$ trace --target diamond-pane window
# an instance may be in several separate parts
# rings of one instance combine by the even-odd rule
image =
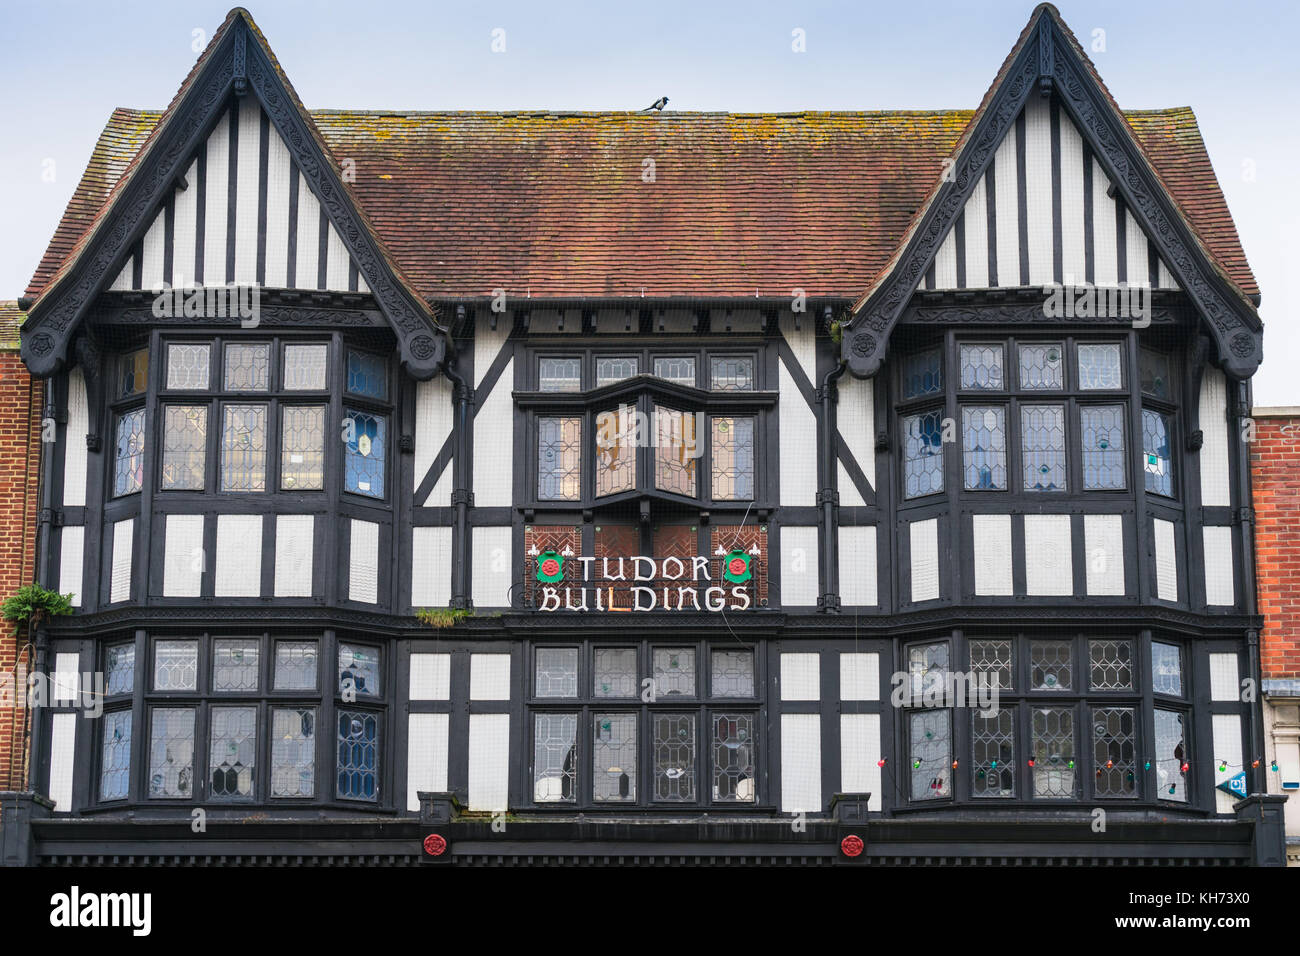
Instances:
[[[543,500],[580,500],[581,494],[582,419],[577,417],[544,417],[538,419],[539,445],[538,499]]]
[[[1159,399],[1167,400],[1170,396],[1170,382],[1169,359],[1167,355],[1142,348],[1139,353],[1140,373],[1140,386],[1143,394]]]
[[[636,356],[629,357],[597,357],[596,362],[596,387],[612,384],[637,375],[639,371],[639,361]]]
[[[1132,707],[1116,708],[1094,708],[1092,712],[1094,743],[1095,792],[1097,796],[1122,797],[1136,797],[1136,773],[1135,712]]]
[[[276,645],[274,688],[278,690],[314,690],[317,685],[317,646],[315,641],[301,642],[280,641]]]
[[[122,398],[144,393],[147,387],[148,365],[148,349],[142,349],[123,356],[120,361],[117,397]]]
[[[266,405],[225,405],[223,411],[221,485],[222,491],[241,492],[260,492],[265,490],[267,435],[266,419],[268,410]]]
[[[205,343],[170,343],[167,347],[167,389],[190,389],[206,390],[209,386],[211,345]]]
[[[386,436],[387,416],[366,413],[355,410],[345,410],[345,414],[351,424],[347,429],[344,447],[344,491],[375,498],[383,498],[385,493],[385,465],[387,445]]]
[[[145,429],[145,408],[138,408],[121,414],[117,419],[114,477],[114,495],[119,496],[139,492],[143,485]]]
[[[982,715],[978,710],[972,712],[972,795],[978,797],[998,797],[1009,798],[1015,796],[1015,709],[1003,707],[989,716]]]
[[[192,640],[158,640],[154,646],[154,690],[161,691],[171,690],[182,691],[192,691],[197,689],[197,671],[198,649],[197,642]]]
[[[654,689],[656,698],[675,696],[694,697],[696,693],[695,668],[695,651],[691,648],[655,648],[653,652],[653,669]]]
[[[134,689],[135,665],[135,644],[129,643],[107,647],[105,657],[105,694],[110,696],[120,694],[132,693]]]
[[[148,795],[152,798],[188,798],[193,795],[195,734],[195,711],[191,708],[153,708],[150,713],[151,726]]]
[[[951,712],[946,709],[914,712],[909,713],[910,760],[909,765],[911,800],[923,800],[945,798],[952,795],[951,778],[952,766]]]
[[[621,406],[617,409],[598,413],[596,421],[595,475],[597,497],[634,489],[635,471],[637,459],[637,418],[634,406]]]
[[[215,799],[252,797],[257,748],[257,707],[212,707],[209,715],[211,725],[209,759],[209,768],[211,787],[210,795]]]
[[[337,715],[336,793],[339,798],[376,801],[379,794],[378,774],[379,758],[379,723],[377,715],[368,712],[341,710]]]
[[[904,356],[902,370],[902,390],[904,399],[908,399],[942,393],[943,387],[941,352],[938,348],[924,351]]]
[[[998,406],[984,407],[962,407],[962,414],[964,487],[968,490],[1007,490],[1005,408]]]
[[[748,356],[716,356],[710,358],[710,388],[715,391],[748,391],[754,389],[754,359]]]
[[[323,490],[324,468],[324,450],[325,406],[283,406],[282,412],[281,469],[281,486],[284,491]]]
[[[754,696],[754,656],[752,651],[744,650],[714,650],[711,655],[711,696],[728,698],[735,697],[748,698]]]
[[[205,470],[207,439],[208,407],[195,405],[166,405],[164,409],[164,425],[161,486],[164,490],[203,490],[205,486]]]
[[[265,391],[269,389],[270,349],[269,344],[226,344],[225,352],[224,388],[229,391]]]
[[[1032,708],[1031,721],[1033,740],[1033,794],[1035,798],[1072,797],[1076,792],[1076,779],[1074,741],[1074,710],[1067,708]]]
[[[696,714],[666,714],[654,713],[651,718],[653,727],[654,781],[654,798],[666,801],[692,801],[696,799]]]
[[[1117,343],[1081,344],[1077,346],[1077,352],[1079,379],[1079,388],[1086,390],[1110,390],[1123,388],[1120,347]]]
[[[260,642],[255,638],[235,638],[231,639],[218,639],[213,642],[212,685],[214,691],[223,692],[257,691],[259,684]]]
[[[313,797],[315,790],[316,710],[308,707],[287,707],[271,709],[271,797]]]
[[[1154,714],[1156,795],[1159,799],[1185,803],[1188,798],[1190,767],[1188,772],[1181,769],[1190,764],[1185,742],[1184,718],[1182,714],[1168,710],[1156,709]]]
[[[338,652],[339,691],[345,691],[350,685],[358,696],[376,696],[381,693],[380,674],[380,653],[377,648],[340,642]]]
[[[556,802],[572,802],[575,798],[577,769],[576,738],[578,715],[571,713],[540,713],[534,715],[534,800],[539,803]]]
[[[347,365],[346,388],[349,393],[384,401],[387,397],[387,363],[384,357],[350,350],[347,355]]]
[[[754,715],[715,713],[712,717],[712,799],[721,802],[753,802],[755,798],[755,756]]]
[[[1122,489],[1126,487],[1125,471],[1126,457],[1124,442],[1124,427],[1125,407],[1121,405],[1085,406],[1080,408],[1080,439],[1082,451],[1083,485],[1086,490],[1103,490]]]
[[[327,367],[328,347],[323,344],[301,344],[299,345],[286,345],[284,349],[284,389],[289,391],[310,390],[324,390],[327,386]]]
[[[915,645],[908,647],[908,664],[911,687],[911,696],[914,701],[924,698],[925,694],[943,693],[947,683],[947,676],[950,669],[949,647],[947,643],[933,643],[935,644]]]
[[[597,648],[594,652],[594,665],[593,696],[600,698],[631,698],[636,696],[638,688],[637,675],[637,651],[631,648]]]
[[[943,492],[943,483],[942,410],[935,410],[921,414],[905,416],[902,421],[904,448],[904,463],[905,497],[912,498]]]
[[[637,799],[637,715],[633,713],[594,714],[593,743],[593,800],[597,802],[631,802]]]
[[[539,362],[539,390],[545,392],[574,392],[581,391],[581,360],[577,357],[540,357]]]
[[[755,420],[751,417],[716,417],[712,417],[712,499],[717,500],[751,500],[754,496],[754,440]]]
[[[1172,429],[1170,417],[1149,409],[1142,409],[1143,442],[1142,461],[1146,491],[1168,497],[1173,497],[1174,470],[1172,456]]]
[[[1181,697],[1183,693],[1183,684],[1181,650],[1179,646],[1156,641],[1151,643],[1151,669],[1153,688],[1155,693]]]
[[[678,384],[692,387],[696,387],[696,359],[690,355],[682,357],[656,357],[653,361],[654,376]]]
[[[1049,344],[1019,345],[1019,368],[1021,389],[1029,390],[1055,390],[1063,387],[1063,346],[1059,343],[1047,343]]]
[[[1025,491],[1059,491],[1067,489],[1065,414],[1063,405],[1021,406],[1021,433],[1023,482]]]
[[[538,648],[536,652],[535,669],[535,695],[540,698],[569,698],[576,697],[578,692],[578,648]]]
[[[1073,688],[1071,646],[1071,641],[1034,640],[1030,642],[1031,674],[1031,685],[1033,689],[1041,691],[1069,691]]]
[[[1012,640],[971,640],[969,646],[971,671],[1003,691],[1012,689],[1013,663],[1012,658]]]
[[[132,712],[128,710],[106,712],[103,717],[102,730],[100,780],[100,800],[124,799],[128,796],[130,761],[132,745]]]
[[[1090,671],[1090,686],[1092,690],[1108,691],[1133,689],[1133,647],[1131,639],[1094,639],[1089,641]]]
[[[696,466],[701,453],[696,432],[698,415],[692,413],[656,406],[654,411],[655,445],[655,487],[662,490],[691,497],[697,495]]]
[[[1002,345],[964,344],[960,346],[961,381],[961,389],[982,390],[1002,390],[1004,386],[1003,356],[1004,352]]]

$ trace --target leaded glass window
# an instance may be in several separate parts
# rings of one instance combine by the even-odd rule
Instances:
[[[911,686],[911,695],[915,703],[919,703],[920,699],[937,694],[945,695],[950,664],[949,647],[947,643],[933,643],[908,647],[908,663]]]
[[[314,708],[293,706],[272,708],[271,775],[271,797],[310,798],[315,794],[315,759],[316,741],[315,734],[316,712]]]
[[[1001,690],[1012,690],[1013,661],[1012,654],[1012,640],[971,640],[969,646],[971,671]]]
[[[324,486],[324,454],[325,406],[283,406],[282,411],[281,471],[281,488],[288,491],[321,490]]]
[[[943,390],[942,362],[941,351],[936,348],[906,355],[903,360],[902,371],[902,391],[904,400],[930,395],[940,394]]]
[[[912,498],[943,492],[943,450],[942,446],[943,412],[939,409],[923,413],[903,417],[905,497]]]
[[[1120,347],[1118,343],[1103,343],[1101,344],[1079,344],[1076,349],[1078,362],[1079,388],[1085,390],[1111,390],[1123,388]]]
[[[714,650],[711,655],[711,692],[714,697],[735,697],[748,698],[754,696],[754,656],[751,650]]]
[[[120,496],[138,492],[142,489],[145,435],[145,408],[136,408],[122,414],[117,418],[114,478],[114,496]]]
[[[263,404],[245,405],[224,405],[223,414],[221,487],[223,491],[238,492],[260,492],[265,490],[265,474],[267,439],[267,406]]]
[[[1063,346],[1059,343],[1019,345],[1019,367],[1021,388],[1027,390],[1060,390],[1064,384]]]
[[[350,687],[359,696],[378,696],[381,692],[380,669],[380,653],[377,648],[340,642],[338,652],[338,671],[340,693],[347,694]]]
[[[1123,639],[1093,639],[1088,642],[1090,662],[1090,689],[1103,691],[1133,690],[1132,640]]]
[[[538,648],[536,652],[535,669],[535,695],[540,698],[569,698],[576,697],[578,692],[578,649],[571,647],[565,648]]]
[[[252,797],[257,747],[256,730],[257,709],[253,707],[213,707],[210,711],[211,729],[209,755],[211,790],[210,796],[216,799],[246,797]]]
[[[696,693],[695,666],[695,650],[691,648],[655,648],[653,652],[653,670],[654,692],[656,698],[679,696],[694,697]]]
[[[131,352],[120,359],[117,397],[122,398],[144,393],[147,389],[149,360],[148,348]]]
[[[1001,390],[1005,387],[1003,368],[1003,360],[1004,350],[1002,344],[962,344],[960,348],[961,375],[960,380],[962,389],[981,390]]]
[[[195,711],[191,708],[154,707],[150,712],[151,724],[148,794],[150,798],[190,798],[193,794],[195,734]]]
[[[1095,792],[1097,796],[1124,797],[1136,796],[1136,773],[1135,710],[1128,707],[1093,708],[1092,715],[1094,743]]]
[[[534,715],[534,798],[537,803],[574,801],[577,768],[576,747],[577,714],[538,713]]]
[[[1014,797],[1016,769],[1015,752],[1015,710],[1003,707],[989,716],[977,710],[972,712],[972,794],[977,797]]]
[[[153,689],[157,691],[192,691],[197,689],[198,646],[195,640],[158,640],[154,646],[154,674]]]
[[[1173,496],[1172,424],[1170,416],[1148,409],[1142,409],[1143,440],[1143,463],[1146,491],[1168,497]]]
[[[539,390],[545,392],[581,392],[581,360],[577,357],[540,357],[539,362]]]
[[[1126,485],[1125,473],[1126,457],[1124,443],[1124,428],[1125,406],[1120,405],[1082,406],[1080,412],[1083,485],[1086,490],[1107,490],[1124,489]]]
[[[345,413],[352,424],[348,430],[344,448],[345,452],[344,491],[376,498],[383,498],[385,491],[385,465],[387,444],[386,437],[387,417],[348,409]]]
[[[938,799],[951,796],[952,747],[951,732],[951,712],[946,709],[913,711],[909,715],[911,799],[916,800]]]
[[[105,656],[106,662],[105,692],[108,696],[132,693],[134,689],[135,665],[135,645],[131,643],[108,646]]]
[[[1147,349],[1141,349],[1139,353],[1140,373],[1140,387],[1143,394],[1157,399],[1168,400],[1170,396],[1170,383],[1169,360],[1167,355]]]
[[[968,490],[1007,490],[1005,408],[1000,406],[984,407],[962,407],[964,488]]]
[[[275,667],[274,686],[276,690],[314,690],[317,685],[317,644],[313,641],[280,641],[275,644]]]
[[[383,357],[356,351],[348,351],[347,359],[346,389],[348,393],[382,401],[387,399],[387,362]]]
[[[696,387],[696,359],[691,355],[681,357],[656,357],[653,361],[654,376],[679,384],[692,387]]]
[[[593,741],[593,800],[597,802],[634,802],[637,798],[637,715],[633,713],[599,713],[594,716]]]
[[[344,799],[377,801],[379,793],[378,770],[379,742],[379,718],[376,714],[360,711],[342,710],[337,713],[337,796]]]
[[[209,387],[211,346],[206,343],[170,343],[167,347],[167,388],[183,390],[205,390]]]
[[[662,714],[656,713],[652,715],[653,737],[655,799],[666,801],[694,801],[696,797],[696,714]]]
[[[1156,708],[1154,715],[1156,795],[1159,799],[1187,803],[1189,784],[1189,772],[1182,768],[1190,765],[1185,742],[1184,716],[1180,713]]]
[[[1030,642],[1031,686],[1034,690],[1045,691],[1069,691],[1073,689],[1072,660],[1072,646],[1071,641],[1035,640]]]
[[[655,429],[655,487],[661,490],[692,497],[697,494],[696,475],[696,465],[701,452],[696,432],[697,414],[656,406],[654,415]]]
[[[1181,697],[1183,693],[1183,684],[1181,650],[1179,646],[1156,641],[1151,643],[1151,669],[1153,688],[1155,693]]]
[[[164,409],[164,425],[161,486],[163,490],[203,490],[205,486],[208,408],[201,405],[166,405]]]
[[[224,388],[228,391],[265,391],[269,390],[270,348],[269,344],[240,344],[228,343],[225,348]]]
[[[749,391],[754,389],[754,359],[749,356],[713,356],[710,360],[711,389],[715,391]]]
[[[637,454],[636,449],[638,441],[636,409],[632,406],[621,406],[617,409],[600,413],[596,421],[596,495],[601,496],[634,489]]]
[[[127,798],[129,791],[129,777],[132,742],[132,712],[128,710],[106,711],[103,718],[100,775],[100,799],[105,801]]]
[[[1076,782],[1074,740],[1074,710],[1062,707],[1035,707],[1031,713],[1034,764],[1032,768],[1033,794],[1035,798],[1072,797],[1076,794]]]
[[[594,652],[594,677],[593,696],[600,698],[631,698],[636,696],[638,687],[637,676],[637,654],[634,648],[597,648]]]
[[[714,713],[712,717],[713,732],[712,793],[713,800],[728,802],[753,802],[755,798],[755,757],[754,718],[752,714],[734,714]]]
[[[754,432],[755,422],[752,417],[716,417],[712,417],[712,499],[717,500],[748,500],[754,498]]]
[[[284,389],[289,391],[310,390],[323,390],[327,388],[327,373],[328,347],[323,344],[287,344],[284,348]]]
[[[1061,491],[1067,488],[1066,438],[1064,405],[1033,405],[1021,407],[1021,436],[1024,491]]]
[[[596,357],[596,383],[597,387],[615,383],[631,377],[637,375],[639,371],[639,359],[633,355],[628,357]]]
[[[235,638],[231,639],[217,639],[213,641],[212,686],[214,691],[223,692],[257,691],[259,684],[259,657],[260,641],[256,638]]]
[[[538,419],[539,433],[539,477],[538,498],[542,500],[579,500],[581,496],[581,461],[582,419],[578,417],[546,417]]]

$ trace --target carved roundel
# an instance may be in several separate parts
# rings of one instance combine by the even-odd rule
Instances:
[[[39,332],[32,337],[30,341],[30,349],[33,354],[42,356],[47,354],[54,348],[54,338],[49,332]]]
[[[1237,357],[1244,358],[1251,356],[1255,350],[1255,345],[1253,337],[1247,332],[1242,331],[1235,334],[1231,340],[1230,345],[1231,350]]]
[[[423,844],[425,852],[432,856],[440,856],[447,850],[447,842],[444,837],[438,834],[430,834],[424,839]]]
[[[876,345],[876,341],[874,337],[864,332],[859,332],[854,334],[850,347],[853,354],[859,357],[866,357],[870,355],[875,351]]]
[[[855,835],[850,835],[843,838],[841,842],[841,849],[845,856],[855,858],[861,855],[864,849],[864,844],[861,838]]]
[[[411,340],[410,347],[411,354],[416,358],[422,360],[426,360],[435,354],[436,350],[436,344],[433,338],[427,335],[418,335]]]

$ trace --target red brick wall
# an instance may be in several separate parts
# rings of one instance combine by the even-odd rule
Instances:
[[[0,351],[0,600],[34,578],[40,442],[40,421],[44,383],[32,381],[16,352]],[[20,788],[24,782],[24,712],[17,708],[0,708],[0,790]],[[19,649],[26,634],[16,637],[10,623],[0,621],[0,674],[15,673]],[[25,673],[18,670],[15,689],[21,696],[25,683]]]
[[[1256,413],[1255,440],[1251,447],[1253,494],[1257,520],[1257,567],[1260,608],[1266,622],[1261,641],[1261,664],[1263,679],[1300,678],[1300,416],[1275,417]]]

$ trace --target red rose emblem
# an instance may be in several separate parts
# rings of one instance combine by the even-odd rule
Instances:
[[[743,558],[735,557],[730,560],[728,567],[730,572],[734,575],[743,575],[747,568],[747,563]]]
[[[850,835],[841,840],[841,849],[845,856],[855,858],[862,854],[864,847],[862,839],[855,835]]]
[[[560,565],[555,559],[551,558],[542,562],[541,569],[544,574],[549,577],[555,577],[559,572]]]
[[[425,852],[432,856],[440,856],[447,850],[447,841],[441,836],[437,834],[430,834],[424,839],[423,844]]]

